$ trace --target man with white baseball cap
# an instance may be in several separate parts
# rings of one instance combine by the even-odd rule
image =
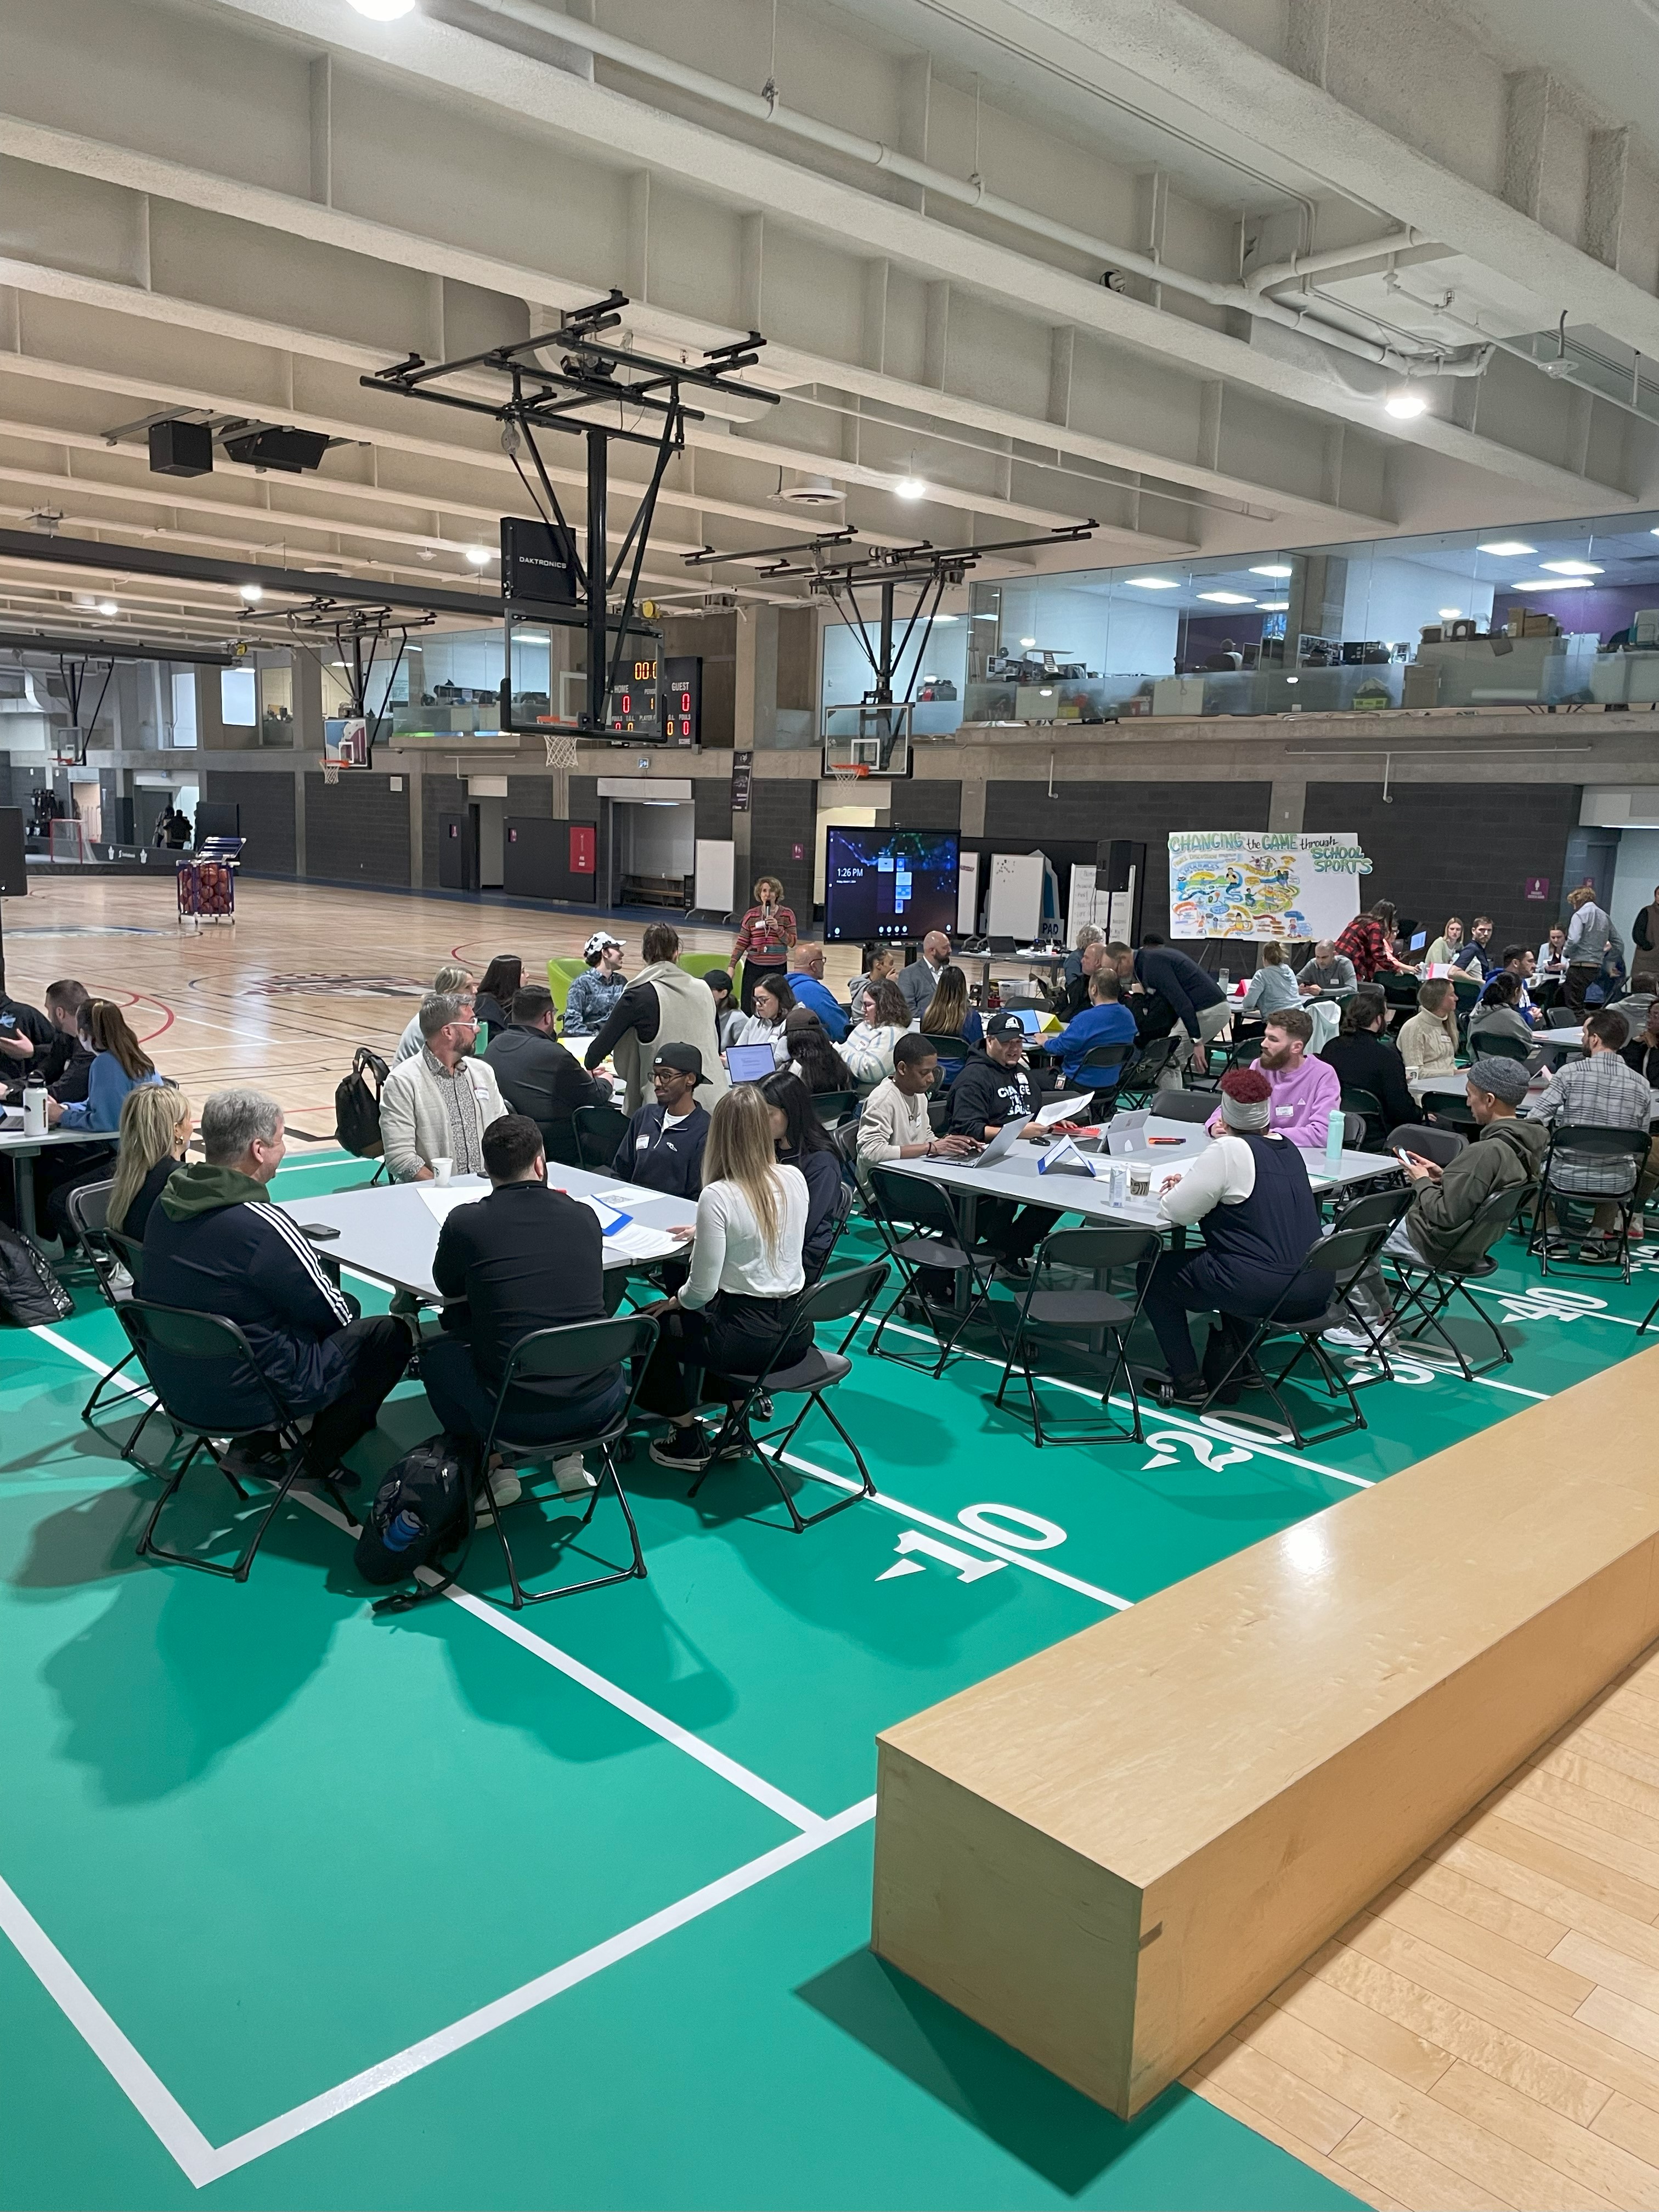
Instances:
[[[582,951],[587,971],[574,979],[568,992],[563,1024],[565,1036],[592,1035],[604,1027],[627,986],[621,965],[626,948],[623,942],[601,928],[590,936]]]

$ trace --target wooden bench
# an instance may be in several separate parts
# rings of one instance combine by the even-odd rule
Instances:
[[[880,1737],[872,1944],[881,1955],[1122,2118],[1135,2114],[1659,1635],[1659,1348],[1419,1464],[889,1730]]]

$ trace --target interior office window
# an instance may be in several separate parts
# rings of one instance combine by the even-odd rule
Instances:
[[[221,718],[226,727],[256,727],[258,720],[257,672],[252,668],[223,669],[221,673]]]
[[[293,676],[291,665],[262,667],[258,673],[261,744],[291,747],[295,741],[293,714]]]
[[[177,748],[195,748],[198,743],[197,713],[196,678],[193,670],[174,673],[172,678],[173,723],[172,744]]]

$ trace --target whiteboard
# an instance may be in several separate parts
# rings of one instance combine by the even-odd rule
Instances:
[[[724,914],[732,910],[734,903],[735,847],[733,840],[696,840],[694,905],[698,908]]]
[[[1098,870],[1091,864],[1074,864],[1072,869],[1068,893],[1066,943],[1074,945],[1082,927],[1092,924],[1115,935],[1112,912],[1115,902],[1114,896],[1098,885]]]
[[[977,933],[980,855],[974,852],[962,852],[959,855],[959,876],[956,928],[958,937],[971,937]]]
[[[986,930],[988,938],[1009,937],[1029,945],[1036,939],[1041,925],[1046,862],[1041,852],[1024,854],[993,854]]]

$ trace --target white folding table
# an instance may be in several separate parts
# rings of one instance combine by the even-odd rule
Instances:
[[[432,1272],[444,1211],[489,1195],[489,1184],[483,1178],[457,1178],[447,1186],[411,1182],[283,1201],[281,1207],[303,1229],[314,1224],[337,1230],[337,1237],[315,1244],[319,1257],[427,1303],[443,1304]],[[558,1164],[550,1167],[549,1184],[574,1197],[605,1194],[606,1200],[641,1228],[661,1232],[695,1225],[696,1203],[617,1182],[616,1178]],[[641,1267],[648,1261],[607,1240],[604,1263],[607,1271]]]
[[[33,1163],[44,1149],[79,1145],[112,1146],[118,1141],[113,1132],[56,1128],[39,1135],[26,1135],[21,1127],[21,1115],[17,1125],[0,1127],[0,1156],[13,1160],[18,1225],[21,1231],[33,1238],[37,1234],[37,1213]]]

